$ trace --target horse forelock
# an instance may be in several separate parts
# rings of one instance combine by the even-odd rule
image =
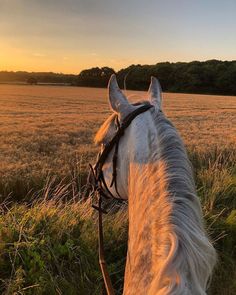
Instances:
[[[107,119],[101,126],[97,132],[94,138],[94,143],[98,145],[106,142],[110,139],[111,135],[115,133],[116,128],[115,127],[115,120],[116,114],[113,113],[113,114],[108,117]]]
[[[115,133],[116,129],[115,122],[115,118],[117,114],[114,113],[110,115],[101,126],[97,132],[94,138],[94,142],[98,145],[103,143],[107,143]],[[135,106],[149,104],[149,102],[145,100],[141,100],[141,101],[131,104]]]

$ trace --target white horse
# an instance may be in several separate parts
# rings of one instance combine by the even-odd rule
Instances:
[[[119,144],[117,170],[117,190],[123,199],[128,199],[129,222],[129,232],[128,249],[124,285],[124,295],[166,295],[170,294],[191,295],[205,294],[212,271],[216,261],[216,253],[204,229],[202,213],[200,203],[196,193],[192,170],[182,141],[174,126],[165,116],[162,111],[161,89],[158,80],[152,76],[148,95],[149,101],[154,107],[136,117],[126,130]],[[95,138],[95,143],[106,144],[116,132],[115,121],[116,114],[121,122],[129,114],[141,106],[131,105],[118,86],[115,75],[111,76],[109,83],[109,102],[114,114],[107,119],[98,132]],[[112,176],[112,151],[104,164],[103,171],[106,182],[110,183]],[[118,197],[115,189],[110,189],[114,196]]]

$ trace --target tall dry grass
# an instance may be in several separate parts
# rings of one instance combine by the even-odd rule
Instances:
[[[57,185],[50,180],[46,186],[38,195],[36,200],[31,203],[18,204],[5,202],[1,205],[0,232],[1,243],[0,248],[0,294],[101,294],[103,287],[101,273],[98,265],[97,246],[97,212],[93,211],[89,202],[85,203],[76,199],[68,201],[71,192],[70,187],[71,183]],[[235,160],[236,150],[213,150],[205,153],[189,152],[194,168],[197,187],[202,203],[206,225],[209,234],[218,252],[219,258],[218,264],[213,277],[209,294],[235,294],[236,290],[235,280],[236,272],[235,262],[236,258],[235,246],[236,242],[236,212],[235,205],[236,183],[236,171],[232,169],[229,158],[234,164]],[[122,293],[123,279],[127,246],[127,214],[126,207],[121,207],[119,211],[105,216],[105,251],[111,277],[118,295]],[[219,191],[219,181],[223,189]],[[223,177],[219,171],[224,171]],[[215,202],[213,207],[210,205]]]
[[[107,93],[105,89],[96,89],[72,87],[65,87],[17,85],[0,85],[0,196],[0,200],[10,195],[19,201],[33,191],[38,191],[45,186],[48,177],[56,176],[59,182],[63,179],[67,182],[73,178],[75,173],[84,179],[88,162],[93,159],[97,150],[93,143],[93,136],[100,125],[110,112],[107,100]],[[167,114],[177,127],[188,146],[199,149],[209,149],[212,145],[223,146],[236,142],[236,97],[183,94],[175,94],[164,94],[164,108]],[[132,100],[145,98],[146,92],[132,92]]]
[[[1,197],[0,216],[0,294],[101,294],[103,285],[97,257],[97,215],[92,210],[89,204],[78,201],[81,196],[86,176],[87,162],[94,160],[97,149],[92,143],[93,134],[110,112],[106,100],[106,92],[102,89],[93,89],[65,87],[18,86],[0,85],[0,193]],[[189,155],[194,168],[197,190],[202,203],[207,228],[219,254],[219,262],[214,274],[209,294],[236,294],[236,255],[235,250],[236,238],[236,172],[235,123],[236,97],[230,97],[172,94],[164,94],[164,101],[166,112],[178,128],[188,147]],[[105,250],[111,276],[118,294],[122,293],[123,277],[127,244],[127,216],[126,207],[117,212],[108,214],[105,219]],[[138,91],[137,96],[144,98],[144,93]]]

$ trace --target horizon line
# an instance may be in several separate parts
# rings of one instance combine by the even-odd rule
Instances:
[[[236,59],[228,60],[224,60],[213,58],[212,59],[200,60],[182,61],[163,61],[151,64],[138,64],[140,63],[135,64],[131,64],[125,67],[116,70],[112,67],[107,65],[101,66],[94,66],[80,70],[81,71],[77,73],[73,72],[69,73],[52,71],[51,70],[47,71],[42,71],[18,70],[5,70],[7,69],[1,70],[0,68],[0,72],[16,73],[20,72],[31,73],[31,74],[36,73],[51,73],[55,74],[74,75],[79,75],[82,71],[87,70],[94,68],[100,68],[107,67],[113,69],[116,73],[123,69],[125,69],[131,66],[139,66],[137,65],[144,66],[153,66],[158,64],[167,63],[173,64],[182,63],[187,63],[198,62],[203,63],[209,61],[229,62],[236,62]]]

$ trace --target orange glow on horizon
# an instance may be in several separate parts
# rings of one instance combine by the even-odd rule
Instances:
[[[97,67],[107,66],[111,67],[116,70],[126,67],[134,63],[139,63],[142,61],[137,59],[127,58],[123,58],[121,57],[117,59],[94,53],[85,53],[78,50],[65,54],[62,54],[65,52],[53,52],[49,50],[39,51],[34,51],[30,48],[24,47],[14,47],[8,44],[0,39],[0,71],[17,71],[40,72],[52,72],[76,74],[80,73],[82,70],[87,69],[93,67]],[[145,63],[144,59],[142,63]]]

